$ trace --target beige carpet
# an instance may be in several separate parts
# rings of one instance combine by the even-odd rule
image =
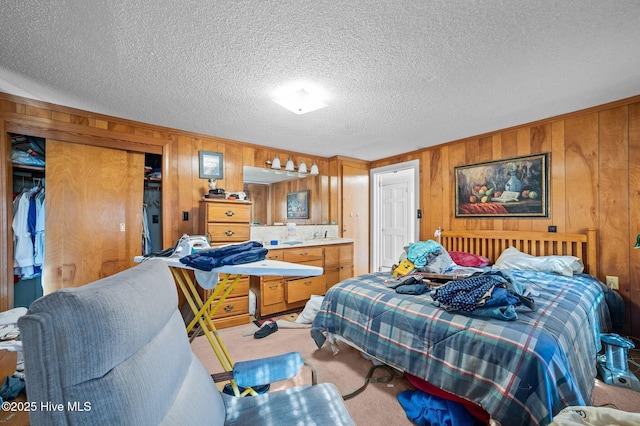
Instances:
[[[357,351],[342,343],[340,353],[334,355],[327,344],[318,350],[310,336],[308,328],[285,328],[281,326],[277,332],[262,339],[253,339],[253,333],[259,328],[253,324],[220,330],[220,336],[235,362],[280,354],[292,351],[299,351],[305,359],[313,364],[318,372],[318,382],[333,382],[344,396],[363,385],[365,376],[373,364]],[[357,425],[411,425],[397,399],[397,394],[413,387],[406,379],[399,377],[388,383],[372,383],[360,394],[344,402]],[[594,405],[599,406],[605,405],[627,411],[640,412],[640,393],[618,387],[611,386],[598,382],[594,394]],[[192,349],[212,374],[223,370],[204,335],[193,340]],[[306,369],[301,375],[292,380],[272,384],[272,391],[311,382],[310,370]],[[383,374],[382,370],[375,375]]]
[[[308,328],[288,329],[280,327],[278,331],[262,339],[254,339],[253,334],[259,327],[251,324],[221,330],[219,334],[235,362],[280,354],[292,351],[299,351],[305,360],[312,363],[318,372],[318,383],[331,382],[335,384],[342,395],[350,393],[364,384],[364,378],[372,365],[371,361],[364,359],[360,353],[347,345],[342,345],[339,353],[334,356],[327,344],[319,351],[310,336]],[[395,396],[403,390],[414,388],[405,378],[397,378],[389,383],[372,383],[360,394],[344,402],[357,425],[411,425]],[[192,347],[194,352],[211,373],[223,371],[212,349],[203,335],[193,340]],[[271,391],[311,382],[311,374],[309,369],[305,368],[302,374],[293,380],[272,384]],[[375,375],[383,375],[382,370]]]

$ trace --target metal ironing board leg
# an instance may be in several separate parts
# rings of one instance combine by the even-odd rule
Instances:
[[[186,332],[189,333],[197,323],[206,337],[221,365],[224,371],[233,371],[233,367],[234,363],[216,328],[211,319],[211,317],[219,308],[224,300],[233,289],[240,279],[242,275],[237,275],[230,285],[226,287],[227,282],[232,274],[226,274],[224,279],[217,286],[209,298],[204,302],[198,293],[194,283],[186,269],[170,267],[171,270],[177,283],[184,295],[194,315],[194,319],[186,326]],[[256,395],[257,393],[249,388],[241,393],[239,388],[232,378],[230,381],[235,396],[244,396],[248,394]],[[209,309],[214,300],[221,294],[217,302]]]

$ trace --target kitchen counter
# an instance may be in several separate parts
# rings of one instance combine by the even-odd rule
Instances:
[[[276,245],[264,244],[264,247],[268,249],[280,249],[295,248],[315,246],[324,245],[337,244],[352,243],[354,240],[347,238],[330,237],[328,238],[321,238],[308,240],[297,242],[281,242]]]

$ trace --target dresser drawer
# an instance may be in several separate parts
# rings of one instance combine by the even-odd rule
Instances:
[[[288,262],[297,263],[303,263],[307,264],[308,261],[320,260],[321,262],[319,266],[322,266],[322,262],[324,258],[324,249],[321,247],[302,247],[297,249],[288,249],[284,250],[284,261]]]
[[[262,299],[262,305],[268,306],[284,302],[285,298],[284,282],[281,278],[277,280],[272,280],[266,281],[262,283],[261,295]]]
[[[250,228],[245,224],[219,223],[207,223],[207,232],[209,233],[211,242],[221,242],[219,241],[233,242],[248,241],[250,238]]]
[[[249,291],[249,278],[250,277],[246,276],[241,278],[227,297],[229,298],[241,296],[247,296]],[[228,289],[233,282],[235,276],[231,276],[228,280],[224,287],[221,291],[220,296]],[[219,286],[224,277],[221,273]]]
[[[249,314],[245,313],[246,314],[242,314],[225,317],[215,319],[213,322],[217,330],[219,330],[240,325],[245,325],[250,323],[251,321]]]
[[[311,295],[324,295],[326,289],[325,276],[317,276],[315,277],[311,277],[288,280],[285,281],[285,299],[287,303],[291,303],[308,300]]]
[[[277,249],[273,250],[269,250],[266,256],[266,259],[271,260],[283,261],[283,250]]]
[[[217,318],[248,313],[248,296],[241,296],[243,297],[228,298],[224,300],[222,304],[212,316],[210,317],[214,319]]]
[[[207,215],[207,220],[210,222],[225,222],[250,223],[251,204],[226,203],[222,202],[220,203],[206,203]]]

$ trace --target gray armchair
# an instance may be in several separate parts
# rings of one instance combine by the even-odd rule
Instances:
[[[60,290],[35,301],[18,323],[23,341],[27,399],[31,403],[30,420],[33,425],[85,425],[110,424],[127,425],[211,425],[236,424],[265,425],[312,424],[323,425],[354,424],[335,386],[326,383],[241,398],[220,393],[210,375],[191,350],[182,318],[177,308],[177,292],[171,273],[163,260],[150,260],[125,271],[79,288]]]

